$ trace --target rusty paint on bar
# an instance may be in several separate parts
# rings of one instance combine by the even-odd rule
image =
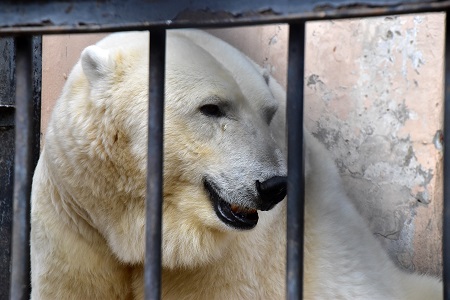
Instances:
[[[303,249],[304,217],[304,182],[303,141],[303,97],[304,75],[304,60],[305,22],[297,24],[291,24],[289,28],[289,48],[287,102],[288,151],[288,182],[287,215],[287,257],[286,280],[286,290],[287,300],[302,299],[303,289]]]
[[[145,282],[145,298],[153,300],[160,299],[161,287],[161,247],[162,235],[161,231],[162,213],[162,204],[163,196],[162,192],[163,184],[163,141],[164,99],[165,49],[166,34],[165,30],[153,30],[150,35],[150,73],[149,98],[148,137],[147,196],[146,215],[147,213],[146,230]]]
[[[33,119],[32,110],[33,105],[32,96],[32,37],[20,37],[15,40],[16,48],[16,109],[15,120],[16,124],[14,180],[13,213],[12,248],[12,265],[10,299],[29,299],[30,293],[30,271],[29,237],[30,223],[29,217],[30,211],[30,199],[32,175],[32,163],[33,147],[32,143],[33,139],[32,124]]]

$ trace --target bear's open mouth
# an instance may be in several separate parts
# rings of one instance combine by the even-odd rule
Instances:
[[[231,204],[224,200],[219,195],[211,182],[204,180],[204,186],[210,197],[212,201],[215,212],[219,219],[226,224],[234,228],[242,230],[247,230],[251,229],[255,227],[259,219],[258,214],[256,209],[240,206],[235,204]]]

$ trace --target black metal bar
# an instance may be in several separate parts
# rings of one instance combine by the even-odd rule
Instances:
[[[143,30],[162,28],[232,26],[245,25],[250,25],[323,19],[376,16],[393,14],[441,11],[450,9],[450,1],[440,0],[335,0],[331,1],[307,0],[300,1],[280,0],[269,0],[265,1],[255,0],[230,0],[226,1],[204,0],[155,1],[141,0],[111,0],[107,1],[89,0],[80,1],[70,0],[53,0],[41,1],[37,0],[15,1],[0,1],[0,33],[5,34],[17,34],[30,33],[39,34],[80,32],[122,31],[139,29]]]
[[[30,224],[29,221],[31,184],[32,178],[32,157],[33,153],[32,136],[32,122],[33,118],[32,110],[33,106],[32,95],[32,37],[20,37],[15,39],[16,45],[16,111],[15,118],[16,124],[14,180],[12,252],[12,264],[10,298],[13,299],[29,299],[30,291],[30,274],[29,237]]]
[[[11,246],[12,224],[12,210],[14,162],[14,127],[0,125],[0,271],[0,299],[9,299],[10,285]],[[8,114],[7,118],[14,120],[14,110],[13,108],[11,114]],[[4,115],[0,114],[0,121]]]
[[[450,148],[450,26],[450,20],[447,13],[446,20],[445,55],[445,94],[444,117],[444,168],[443,215],[443,274],[444,296],[444,300],[450,300],[450,201]]]
[[[9,299],[10,285],[11,246],[12,224],[12,210],[14,162],[14,121],[15,109],[14,105],[15,89],[15,71],[14,48],[14,38],[2,38],[0,41],[0,271],[0,299]]]
[[[1,38],[0,41],[0,107],[14,106],[15,85],[14,76],[15,68],[14,51],[14,38],[11,37],[7,38]]]
[[[160,299],[161,289],[161,244],[162,240],[161,225],[162,219],[163,157],[163,142],[164,100],[165,57],[165,48],[166,34],[165,30],[153,30],[150,35],[150,79],[149,91],[148,142],[147,189],[147,204],[146,211],[147,215],[146,228],[146,249],[145,272],[145,293],[146,299],[156,300]]]
[[[288,139],[288,182],[287,217],[287,255],[286,286],[287,300],[302,299],[303,289],[303,244],[304,222],[304,178],[303,145],[303,102],[304,80],[304,61],[305,21],[297,24],[290,24],[289,31],[289,50],[288,73],[287,96],[287,117]]]
[[[33,150],[32,165],[33,173],[38,161],[40,153],[41,129],[41,101],[42,79],[42,36],[34,36],[32,39],[33,54],[32,63],[33,67],[32,71],[33,91],[32,97],[33,101],[33,121],[32,125],[33,145]]]

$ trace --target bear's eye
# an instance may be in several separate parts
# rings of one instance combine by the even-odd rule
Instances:
[[[218,105],[212,104],[207,104],[200,107],[200,111],[205,115],[211,117],[222,117],[225,115],[224,113]]]

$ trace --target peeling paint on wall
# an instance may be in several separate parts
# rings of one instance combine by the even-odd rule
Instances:
[[[390,252],[392,257],[399,265],[408,270],[424,271],[440,275],[440,244],[439,215],[432,217],[423,211],[439,210],[441,200],[435,191],[442,176],[437,172],[442,161],[442,146],[439,132],[442,132],[443,66],[444,14],[429,14],[425,15],[374,18],[358,20],[330,21],[309,23],[307,27],[305,109],[307,126],[313,133],[333,154],[344,180],[348,193],[362,214],[367,218],[374,233]],[[433,252],[433,266],[425,253],[424,248]],[[428,226],[416,226],[425,222]]]

